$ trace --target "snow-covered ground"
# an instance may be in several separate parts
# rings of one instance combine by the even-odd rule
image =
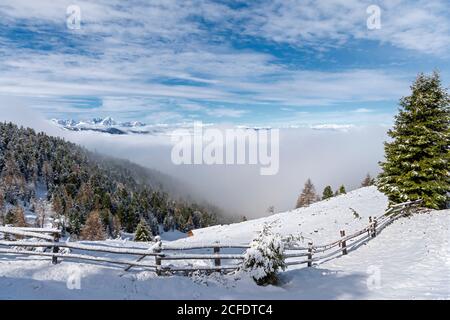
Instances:
[[[177,240],[176,245],[211,243],[219,239],[222,244],[249,244],[256,232],[260,231],[265,223],[272,223],[273,231],[284,236],[294,234],[303,236],[305,245],[310,241],[319,244],[334,241],[340,237],[339,231],[345,229],[347,234],[361,229],[369,223],[369,216],[375,217],[382,214],[388,206],[388,199],[374,187],[368,187],[355,190],[346,194],[315,203],[308,207],[272,215],[272,216],[224,226],[215,226],[194,231],[194,237]],[[359,218],[353,213],[352,209],[357,212]]]
[[[0,255],[0,299],[227,299],[420,299],[450,299],[450,209],[415,215],[409,218],[401,218],[381,232],[376,238],[345,256],[322,263],[312,268],[292,267],[282,273],[279,286],[259,287],[244,274],[224,275],[215,274],[210,276],[201,275],[190,277],[177,276],[157,277],[153,272],[137,270],[126,273],[118,267],[64,261],[56,266],[46,259]],[[277,214],[267,218],[226,226],[218,226],[194,231],[194,237],[171,241],[170,244],[211,243],[219,239],[223,243],[247,243],[266,221],[276,221],[274,230],[284,235],[299,233],[317,243],[322,243],[337,239],[340,228],[350,231],[359,229],[367,224],[368,216],[380,215],[386,207],[388,200],[374,188],[370,187],[356,190],[348,194],[315,204],[308,208]],[[120,245],[121,241],[108,241],[109,245]],[[355,217],[350,207],[357,211],[361,219]],[[128,247],[132,242],[123,241]]]

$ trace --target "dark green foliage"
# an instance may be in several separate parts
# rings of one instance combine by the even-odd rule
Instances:
[[[386,194],[391,202],[396,203],[412,200],[423,199],[426,207],[438,209],[445,207],[450,189],[449,164],[450,154],[450,99],[446,90],[442,87],[439,74],[435,71],[430,77],[420,73],[411,87],[411,95],[401,98],[399,112],[395,119],[394,129],[388,131],[391,141],[385,143],[385,161],[380,163],[383,171],[379,176],[377,185],[380,191]]]
[[[344,185],[341,185],[339,188],[338,193],[339,191],[339,195],[344,194],[346,194],[346,190]]]
[[[79,235],[81,231],[84,222],[81,216],[80,212],[75,209],[73,209],[69,211],[68,220],[68,225],[66,226],[67,230],[70,234]]]
[[[145,219],[141,218],[141,219],[138,225],[137,226],[135,234],[135,241],[143,242],[147,242],[152,241],[153,237],[152,238],[152,233]]]
[[[20,128],[10,123],[0,123],[0,194],[5,204],[17,205],[19,201],[27,206],[33,198],[38,184],[46,186],[48,190],[48,200],[52,201],[54,211],[64,222],[63,226],[70,234],[79,235],[87,219],[89,213],[96,211],[110,236],[118,235],[121,231],[115,229],[119,226],[129,233],[134,232],[141,216],[145,217],[155,235],[159,233],[158,224],[162,224],[167,214],[171,214],[170,228],[175,228],[184,231],[191,227],[200,228],[217,223],[215,215],[208,212],[214,211],[196,204],[172,200],[167,193],[162,190],[154,172],[126,161],[101,156],[60,138],[48,136],[42,133],[37,133],[31,129]]]
[[[323,191],[322,200],[328,199],[334,196],[331,186],[326,186]]]
[[[5,216],[4,220],[4,224],[7,225],[13,225],[15,222],[15,211],[12,209],[10,209]]]

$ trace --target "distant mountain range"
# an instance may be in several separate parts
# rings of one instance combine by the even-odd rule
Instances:
[[[76,121],[72,119],[67,120],[61,119],[52,119],[52,122],[58,126],[67,130],[76,131],[92,131],[101,132],[118,135],[131,134],[155,134],[164,132],[164,125],[147,125],[144,123],[138,121],[126,122],[117,122],[111,117],[107,117],[105,118],[96,118],[86,121]]]
[[[89,131],[100,132],[115,135],[140,134],[141,135],[161,135],[170,134],[173,130],[182,128],[192,130],[193,123],[154,124],[147,124],[137,121],[119,122],[110,117],[104,118],[95,118],[91,120],[83,121],[78,121],[71,119],[67,120],[61,119],[52,119],[51,121],[56,125],[61,128],[72,131]],[[315,130],[347,131],[355,127],[353,124],[319,124],[317,125],[310,125],[309,128]],[[235,127],[239,129],[260,131],[271,130],[272,126],[255,126],[239,125]],[[287,125],[272,128],[285,129],[291,129],[308,128],[308,126],[302,125]],[[209,126],[213,124],[204,124],[204,126]]]
[[[191,131],[193,127],[192,123],[155,124],[146,124],[138,121],[120,122],[116,121],[111,117],[104,118],[94,118],[91,120],[83,121],[78,121],[71,119],[51,119],[52,123],[63,129],[73,131],[89,131],[100,132],[115,135],[139,134],[144,135],[161,135],[168,134],[177,129],[183,128]],[[270,130],[270,127],[237,126],[237,128],[248,130]],[[209,126],[212,124],[204,124],[204,126]]]

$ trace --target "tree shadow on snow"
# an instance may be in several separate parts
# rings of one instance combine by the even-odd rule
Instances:
[[[361,273],[353,273],[351,274],[340,271],[318,268],[304,268],[286,271],[280,274],[280,286],[288,292],[289,296],[285,298],[300,299],[320,299],[324,300],[343,299],[365,299],[368,292],[367,284],[366,284],[368,275]]]

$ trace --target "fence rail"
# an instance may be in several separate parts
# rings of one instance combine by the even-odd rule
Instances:
[[[311,266],[313,262],[317,264],[342,255],[346,255],[351,251],[355,249],[361,244],[375,237],[387,226],[400,217],[409,214],[410,210],[418,206],[422,203],[422,200],[415,200],[391,206],[390,208],[381,215],[377,217],[369,217],[369,222],[367,226],[347,236],[345,230],[340,230],[340,239],[334,241],[326,244],[315,245],[312,243],[309,244],[312,249],[292,246],[287,248],[290,252],[284,255],[287,266],[298,265],[308,263],[308,266]],[[307,260],[293,260],[291,259],[307,256]],[[337,247],[339,249],[333,249]]]
[[[226,245],[218,243],[205,245],[177,246],[163,243],[159,240],[150,247],[146,249],[126,247],[116,247],[105,245],[93,245],[71,242],[60,242],[61,231],[56,229],[0,227],[0,233],[5,235],[4,240],[0,240],[0,254],[51,257],[53,264],[58,264],[58,259],[79,261],[79,260],[125,266],[124,272],[136,267],[155,271],[158,275],[168,273],[202,271],[211,272],[224,272],[238,270],[244,258],[244,253],[235,254],[221,253],[221,250],[229,249],[244,250],[250,248],[247,244]],[[409,213],[411,209],[421,204],[421,200],[402,203],[392,206],[379,217],[369,217],[369,222],[367,226],[349,235],[344,230],[340,230],[339,239],[325,244],[316,245],[309,241],[307,247],[291,243],[285,247],[284,258],[287,266],[306,264],[310,267],[336,257],[347,254],[363,243],[375,237],[387,226],[400,217]],[[189,262],[195,260],[214,261],[214,266],[196,266]],[[113,256],[95,256],[87,254],[73,253],[69,251],[74,250],[82,252],[97,252],[109,254]],[[136,256],[134,260],[128,259],[118,259],[115,255]],[[171,265],[169,261],[185,261],[189,265]],[[207,250],[209,253],[184,253],[189,250]],[[146,258],[154,258],[153,262],[141,262]],[[222,265],[223,260],[227,261],[227,265]],[[62,249],[69,250],[67,254]],[[16,240],[11,239],[12,235]]]

